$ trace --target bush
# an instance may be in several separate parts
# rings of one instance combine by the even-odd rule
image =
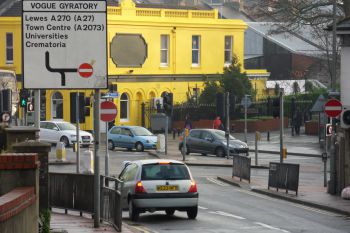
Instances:
[[[46,210],[42,210],[39,215],[41,223],[42,223],[42,227],[41,232],[44,233],[50,233],[50,226],[51,214],[49,210],[47,208]]]

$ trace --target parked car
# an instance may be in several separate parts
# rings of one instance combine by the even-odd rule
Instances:
[[[108,135],[108,146],[109,150],[113,150],[116,147],[126,148],[129,150],[135,149],[138,151],[144,151],[144,149],[156,149],[157,140],[157,136],[153,135],[150,131],[143,127],[137,126],[114,126],[109,130]]]
[[[226,156],[227,150],[227,140],[225,136],[225,132],[221,130],[213,129],[192,129],[189,134],[186,141],[186,154],[195,153],[202,153],[203,155],[212,154],[217,155],[215,156],[221,157]],[[243,153],[249,156],[249,149],[246,143],[239,140],[235,138],[231,135],[229,135],[230,139],[229,144],[230,155],[233,155]],[[183,142],[179,142],[179,150],[182,152]]]
[[[197,186],[191,174],[189,169],[184,163],[175,160],[155,159],[149,160],[141,160],[124,163],[126,164],[118,178],[124,182],[122,189],[122,209],[129,209],[129,216],[132,221],[137,221],[140,214],[148,211],[152,212],[157,211],[164,210],[167,215],[173,215],[177,209],[177,211],[186,211],[189,219],[195,219],[198,211],[198,196]]]
[[[62,121],[41,121],[40,123],[40,127],[39,140],[45,142],[52,143],[56,143],[61,142],[67,147],[77,142],[76,135],[76,126],[68,122]],[[92,134],[88,132],[81,130],[79,130],[79,141],[82,146],[89,146],[93,141],[94,140]]]

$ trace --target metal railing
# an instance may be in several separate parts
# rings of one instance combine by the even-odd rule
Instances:
[[[269,169],[268,189],[270,189],[270,187],[274,187],[278,190],[281,189],[285,189],[287,194],[289,189],[296,192],[296,195],[298,195],[299,173],[299,169],[300,165],[299,164],[295,164],[281,163],[270,162]]]
[[[122,199],[121,192],[123,186],[123,182],[118,179],[110,177],[105,176],[101,176],[101,200],[101,219],[112,224],[117,231],[120,232],[122,231],[122,208],[121,203]]]
[[[241,182],[242,179],[248,180],[250,184],[251,168],[251,158],[249,157],[237,155],[234,155],[233,158],[233,166],[232,177],[239,177]]]

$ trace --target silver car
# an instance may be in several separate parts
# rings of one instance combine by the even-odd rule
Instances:
[[[193,153],[202,153],[203,155],[212,154],[217,155],[215,156],[221,157],[225,156],[227,151],[227,140],[225,136],[225,132],[221,130],[213,129],[192,129],[189,134],[186,141],[186,154]],[[234,155],[243,153],[248,156],[249,154],[249,148],[247,144],[235,138],[231,135],[229,135],[229,147],[230,155]],[[183,142],[179,142],[179,150],[182,151],[183,146]]]
[[[142,160],[127,162],[119,177],[124,183],[122,191],[122,209],[129,209],[129,216],[132,221],[137,221],[140,213],[164,210],[167,215],[173,215],[175,210],[187,212],[188,218],[195,219],[198,211],[198,195],[197,186],[192,176],[188,167],[182,162],[174,160],[156,159],[150,160]]]

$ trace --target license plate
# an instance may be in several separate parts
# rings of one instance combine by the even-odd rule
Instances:
[[[169,185],[161,185],[157,186],[157,191],[178,191],[178,186],[174,185],[173,186]]]

